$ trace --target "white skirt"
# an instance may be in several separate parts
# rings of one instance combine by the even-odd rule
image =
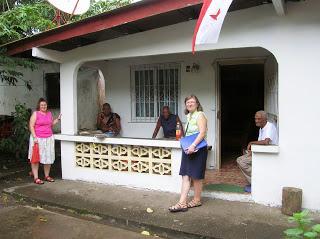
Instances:
[[[40,161],[41,164],[53,164],[55,159],[55,144],[54,137],[53,135],[47,138],[37,138],[38,140],[39,145]],[[29,151],[28,158],[31,162],[32,155],[32,153],[34,142],[34,140],[32,136],[30,136],[29,145]]]

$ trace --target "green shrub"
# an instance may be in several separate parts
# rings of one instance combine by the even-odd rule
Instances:
[[[320,224],[314,224],[309,216],[309,212],[305,210],[301,212],[293,214],[293,216],[289,218],[289,222],[292,222],[297,224],[297,226],[293,228],[290,228],[284,231],[285,237],[287,239],[316,239],[320,238]]]
[[[28,126],[30,117],[30,113],[26,107],[25,104],[17,104],[15,107],[15,112],[12,113],[13,117],[14,117],[13,124],[13,134],[9,137],[1,140],[0,143],[0,152],[8,153],[9,154],[13,154],[16,158],[21,159],[26,159],[28,152],[28,143],[30,134]]]

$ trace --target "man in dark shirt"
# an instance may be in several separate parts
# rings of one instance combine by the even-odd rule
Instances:
[[[109,136],[117,136],[121,130],[120,117],[118,114],[111,111],[111,107],[110,104],[106,103],[103,106],[102,112],[98,114],[97,119],[97,123],[98,129],[99,129],[104,133]]]
[[[162,109],[162,112],[159,118],[158,119],[152,138],[156,138],[157,135],[161,127],[163,128],[164,138],[174,138],[176,135],[176,126],[178,122],[180,124],[182,136],[184,135],[182,124],[180,120],[178,115],[171,114],[168,106],[164,106]]]

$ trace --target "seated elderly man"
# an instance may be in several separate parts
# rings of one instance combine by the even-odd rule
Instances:
[[[111,111],[111,107],[110,104],[106,103],[104,104],[103,105],[102,112],[98,114],[97,119],[97,125],[98,129],[99,129],[108,136],[117,136],[120,132],[121,128],[120,117],[118,114]]]
[[[254,145],[267,145],[271,144],[276,145],[278,144],[278,134],[275,125],[267,120],[267,113],[263,111],[258,111],[255,115],[255,122],[256,126],[260,128],[259,131],[259,136],[257,141],[250,141],[247,147],[247,153],[237,158],[237,162],[239,167],[249,183],[245,188],[246,193],[247,192],[251,192],[251,181],[252,165],[252,161],[251,146]]]
[[[162,109],[162,111],[160,116],[158,119],[152,138],[156,138],[157,134],[162,126],[163,130],[164,138],[174,138],[176,135],[176,127],[177,123],[179,123],[181,127],[182,136],[184,135],[181,122],[179,116],[171,113],[169,108],[168,106],[164,106]]]

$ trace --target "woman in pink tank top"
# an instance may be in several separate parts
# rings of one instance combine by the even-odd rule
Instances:
[[[55,157],[54,140],[52,127],[60,121],[61,115],[56,119],[53,119],[52,113],[47,110],[48,106],[47,101],[41,97],[38,102],[37,109],[31,116],[29,125],[31,133],[29,147],[29,158],[30,162],[31,162],[33,146],[37,142],[39,146],[40,159],[40,163],[44,165],[45,181],[54,182],[54,179],[50,175],[50,169],[52,164],[54,163]],[[44,183],[38,176],[39,163],[31,163],[31,167],[34,178],[34,183],[38,184],[42,184]]]

